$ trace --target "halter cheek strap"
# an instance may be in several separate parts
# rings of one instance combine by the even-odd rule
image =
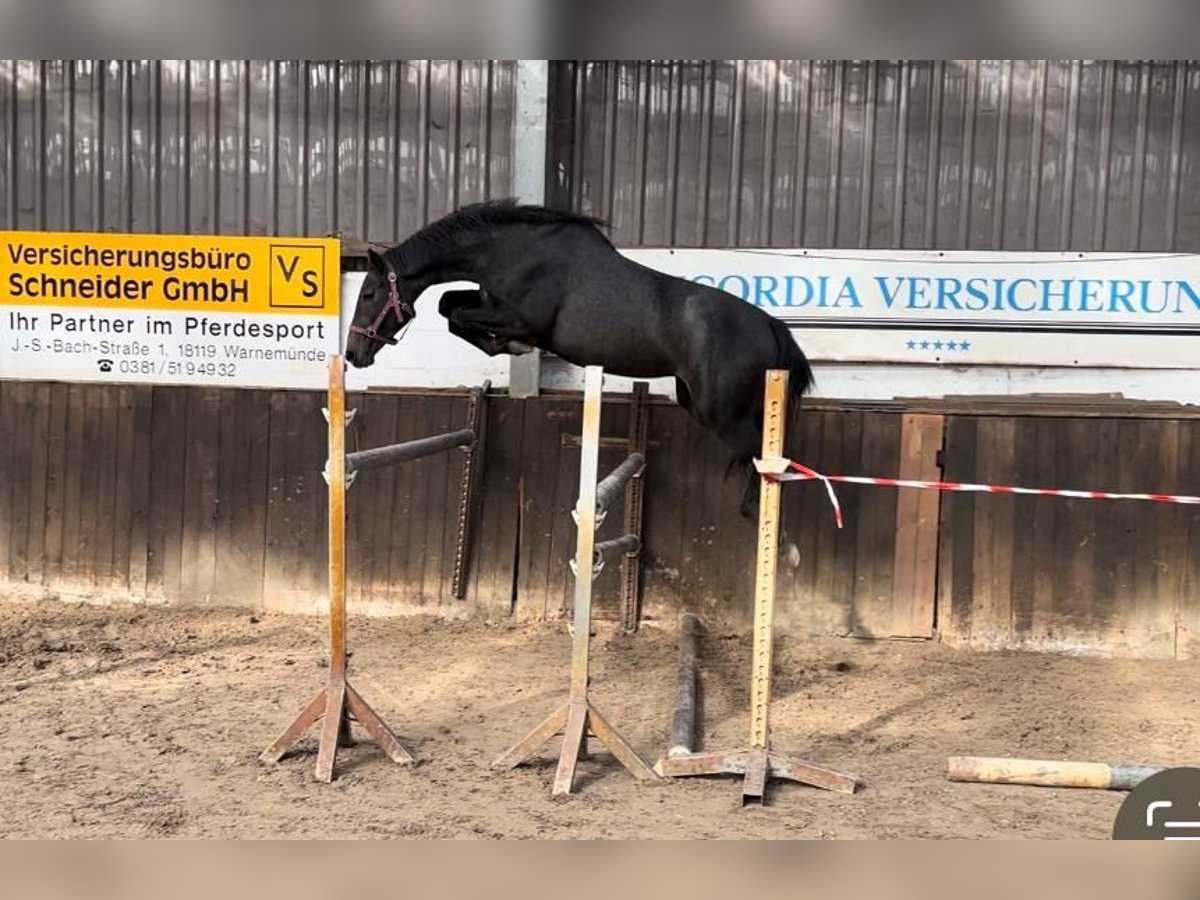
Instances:
[[[397,344],[402,331],[394,338],[387,338],[379,335],[378,329],[390,312],[395,312],[401,330],[415,318],[415,310],[411,304],[402,300],[398,288],[398,280],[395,272],[389,269],[387,274],[389,285],[388,300],[380,310],[371,324],[365,328],[355,325],[350,326],[349,331],[363,335],[372,340],[391,345]]]

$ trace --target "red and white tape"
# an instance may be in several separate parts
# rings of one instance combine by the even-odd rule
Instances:
[[[783,458],[755,460],[755,465],[763,476],[779,481],[806,481],[819,480],[824,484],[833,509],[838,529],[843,527],[842,511],[832,482],[890,487],[899,487],[941,491],[1062,497],[1082,499],[1131,500],[1171,504],[1200,505],[1200,496],[1153,493],[1126,493],[1045,488],[1035,488],[969,483],[838,475],[825,475],[799,463]]]

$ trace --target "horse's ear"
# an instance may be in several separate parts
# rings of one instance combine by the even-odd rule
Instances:
[[[372,249],[368,248],[367,254],[369,270],[381,274],[385,271],[385,265],[382,256]]]

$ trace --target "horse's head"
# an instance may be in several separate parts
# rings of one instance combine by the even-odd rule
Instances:
[[[400,279],[394,268],[384,257],[372,250],[368,250],[368,272],[362,285],[347,337],[345,355],[347,363],[358,368],[365,368],[372,364],[379,349],[383,344],[395,344],[397,334],[416,316],[411,299],[402,296]]]

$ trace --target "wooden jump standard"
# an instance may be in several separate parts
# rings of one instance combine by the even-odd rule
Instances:
[[[575,576],[570,690],[567,701],[494,762],[495,768],[513,768],[530,758],[549,738],[561,733],[564,737],[552,794],[565,795],[573,791],[577,762],[590,734],[598,738],[637,779],[655,779],[655,772],[595,707],[589,696],[589,669],[592,581],[606,561],[638,552],[640,542],[634,533],[597,544],[594,534],[608,506],[631,478],[640,477],[645,457],[636,451],[597,485],[603,369],[592,365],[585,369],[584,405],[581,438],[580,491],[573,515],[578,527],[577,546],[572,566]]]
[[[680,738],[675,754],[662,757],[654,768],[661,775],[674,777],[719,774],[744,774],[743,804],[763,803],[767,777],[790,780],[829,790],[853,794],[858,782],[856,776],[779,754],[770,748],[768,720],[771,695],[773,624],[779,533],[780,482],[763,476],[756,567],[750,707],[750,747],[738,750],[691,753],[682,738],[694,731],[694,695],[681,688],[685,704],[691,696],[692,713],[677,708],[678,720],[672,727],[672,745]],[[755,462],[760,473],[766,474],[778,469],[783,452],[786,425],[788,373],[784,370],[769,370],[765,383],[762,459]],[[695,644],[690,651],[694,659]]]
[[[479,443],[475,437],[482,433],[483,405],[488,385],[473,390],[468,415],[471,427],[442,435],[346,454],[344,433],[354,414],[347,414],[345,404],[344,361],[339,355],[330,359],[327,418],[328,422],[328,456],[325,473],[328,484],[328,527],[330,619],[330,661],[327,685],[304,707],[290,726],[259,757],[265,763],[276,763],[318,719],[323,720],[315,774],[317,780],[330,783],[338,747],[351,745],[350,722],[360,723],[394,762],[413,765],[416,757],[402,745],[391,730],[351,684],[347,676],[346,617],[346,491],[358,472],[417,459],[456,447],[467,448],[460,500],[460,536],[455,566],[455,595],[461,583],[465,542],[464,529],[476,483],[474,459]]]
[[[627,438],[601,436],[599,442],[601,448],[621,448],[631,455],[638,454],[644,457],[648,441],[649,384],[645,381],[634,381],[629,405]],[[640,623],[640,554],[625,554],[621,562],[621,592],[619,613],[622,630],[629,634],[636,632]],[[623,532],[640,536],[642,531],[644,478],[634,477],[625,482],[624,521]],[[578,449],[581,445],[580,435],[563,434],[562,448]],[[615,495],[601,504],[606,510]],[[604,517],[600,515],[597,524],[598,528]]]

